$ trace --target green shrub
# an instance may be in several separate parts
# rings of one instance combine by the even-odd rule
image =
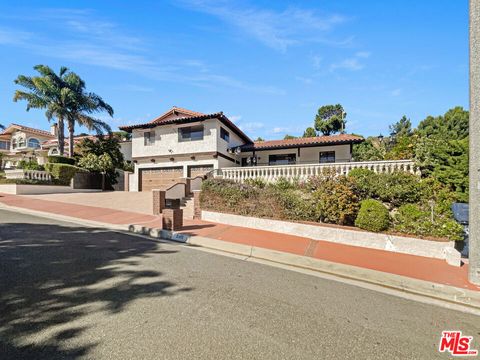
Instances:
[[[266,182],[260,178],[256,178],[252,179],[246,179],[244,183],[248,185],[250,185],[254,187],[261,188],[261,189],[265,188],[266,184]]]
[[[360,168],[356,168],[349,172],[348,177],[354,181],[356,186],[358,195],[360,199],[364,199],[373,198],[377,197],[378,175],[372,171],[367,169]]]
[[[394,216],[394,229],[400,232],[414,235],[425,236],[431,236],[445,238],[456,241],[463,241],[463,227],[454,220],[451,216],[451,214],[442,214],[435,212],[435,207],[432,209],[428,209],[417,204],[406,204],[399,207],[397,212]]]
[[[1,178],[0,176],[0,184],[9,184],[28,185],[53,185],[52,182],[44,180],[26,179],[11,179]]]
[[[38,164],[36,160],[22,160],[18,162],[17,167],[21,169],[28,170],[44,170],[44,166]]]
[[[388,229],[390,225],[390,218],[389,213],[386,207],[380,202],[372,199],[368,199],[361,202],[360,210],[355,221],[355,226],[370,231],[377,232],[384,231]]]
[[[316,214],[316,203],[311,193],[309,194],[299,190],[287,189],[283,190],[277,189],[272,194],[273,197],[277,199],[282,210],[281,216],[286,220],[309,221],[317,221],[318,218]]]
[[[67,164],[59,163],[47,163],[45,166],[46,171],[51,174],[51,175],[57,184],[65,185],[69,185],[70,181],[77,172],[81,172],[86,171],[75,166]]]
[[[418,176],[404,172],[396,172],[388,174],[377,174],[377,181],[375,190],[377,198],[383,202],[389,203],[393,209],[393,207],[397,207],[409,203],[416,203],[421,199],[422,189],[420,182],[420,178]]]
[[[75,165],[75,160],[76,159],[63,156],[62,156],[56,155],[58,156],[48,156],[48,163],[57,163],[64,164]]]
[[[329,176],[320,176],[310,181],[310,185],[313,189],[313,197],[316,203],[316,220],[322,222],[339,224],[340,225],[353,225],[355,219],[359,208],[359,201],[354,182],[350,179],[344,176]]]

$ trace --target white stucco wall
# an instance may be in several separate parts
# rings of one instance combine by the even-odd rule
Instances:
[[[155,143],[148,146],[144,146],[144,132],[149,131],[146,129],[137,129],[132,131],[132,157],[135,158],[149,156],[160,156],[180,154],[193,154],[201,152],[213,152],[217,151],[217,128],[215,119],[211,119],[203,122],[199,122],[179,125],[163,125],[149,130],[155,132]],[[178,140],[178,129],[181,127],[188,127],[203,124],[204,128],[204,136],[203,140],[180,142]]]
[[[131,141],[127,141],[125,142],[120,142],[120,150],[123,155],[125,161],[130,161],[132,160],[132,143]]]
[[[256,154],[258,161],[257,165],[268,165],[269,159],[269,155],[278,154],[295,154],[296,158],[297,164],[319,163],[319,156],[320,152],[335,151],[336,162],[347,162],[351,161],[350,146],[349,144],[345,145],[320,146],[316,147],[305,147],[300,149],[300,157],[298,154],[298,149],[296,148],[273,150],[256,151]],[[244,157],[248,157],[254,154],[251,152],[242,152],[238,157],[239,160]]]

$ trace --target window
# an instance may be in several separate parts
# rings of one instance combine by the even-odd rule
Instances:
[[[295,164],[296,162],[296,154],[280,154],[278,155],[269,155],[269,165],[282,165]]]
[[[198,125],[200,126],[183,127],[178,129],[179,141],[180,142],[203,140],[204,134],[203,135],[204,130],[203,125]]]
[[[334,163],[335,161],[335,151],[329,151],[327,152],[320,152],[319,161],[321,163]]]
[[[143,132],[144,136],[144,146],[147,146],[154,145],[155,141],[155,131],[154,131]]]
[[[39,140],[34,138],[30,138],[28,141],[28,147],[31,148],[40,148],[40,144]]]
[[[10,148],[10,143],[7,141],[0,141],[0,149],[3,150],[9,150]]]
[[[225,130],[225,129],[221,127],[220,130],[220,137],[228,143],[229,141],[229,132]]]
[[[16,139],[12,139],[12,149],[14,149],[18,146],[17,145]]]
[[[25,144],[25,139],[23,138],[19,138],[18,141],[18,147],[20,148],[25,147],[26,143]]]

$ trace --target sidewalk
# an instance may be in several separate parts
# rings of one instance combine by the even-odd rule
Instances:
[[[178,233],[189,239],[208,239],[204,246],[221,249],[221,244],[227,243],[248,249],[263,249],[288,255],[300,257],[306,260],[310,259],[319,260],[331,263],[352,266],[356,268],[385,273],[445,286],[455,287],[459,290],[471,290],[480,292],[480,288],[468,282],[468,264],[461,267],[450,266],[443,260],[339,244],[326,241],[317,241],[306,238],[278,233],[207,222],[198,220],[184,221],[184,229]],[[161,217],[136,213],[61,202],[35,199],[20,196],[0,194],[0,203],[13,208],[37,211],[44,213],[53,214],[102,224],[107,227],[120,225],[124,229],[132,229],[132,225],[148,230],[161,228]]]

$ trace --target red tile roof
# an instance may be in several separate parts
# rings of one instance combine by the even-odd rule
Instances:
[[[75,136],[74,139],[74,145],[82,140],[87,138],[91,140],[96,140],[98,137],[94,135],[84,135],[80,136]],[[42,143],[42,147],[46,147],[55,146],[57,145],[58,141],[57,139],[49,139],[51,140],[47,140]],[[68,145],[69,143],[69,139],[67,138],[65,138],[65,145]]]
[[[152,121],[148,123],[124,126],[120,126],[119,129],[125,131],[130,132],[135,129],[145,129],[152,128],[163,125],[172,124],[188,123],[202,121],[210,119],[217,119],[222,122],[226,126],[236,133],[239,137],[247,143],[252,143],[252,140],[239,128],[221,112],[216,112],[218,113],[206,114],[168,119],[163,119],[159,121]]]
[[[246,144],[241,147],[242,151],[262,150],[287,148],[326,145],[333,145],[355,143],[359,143],[365,141],[362,137],[354,135],[344,134],[339,135],[323,136],[304,138],[298,138],[283,140],[259,141],[252,144]]]
[[[206,115],[203,113],[194,111],[179,107],[173,106],[173,107],[158,117],[150,121],[150,123],[160,123],[166,118],[171,115],[176,114],[183,114],[187,116],[187,117],[194,116],[199,116]]]
[[[1,133],[0,134],[1,135],[9,134],[11,129],[16,129],[21,131],[25,131],[38,134],[44,136],[48,137],[55,138],[55,135],[52,134],[48,131],[33,128],[22,125],[12,123]]]

